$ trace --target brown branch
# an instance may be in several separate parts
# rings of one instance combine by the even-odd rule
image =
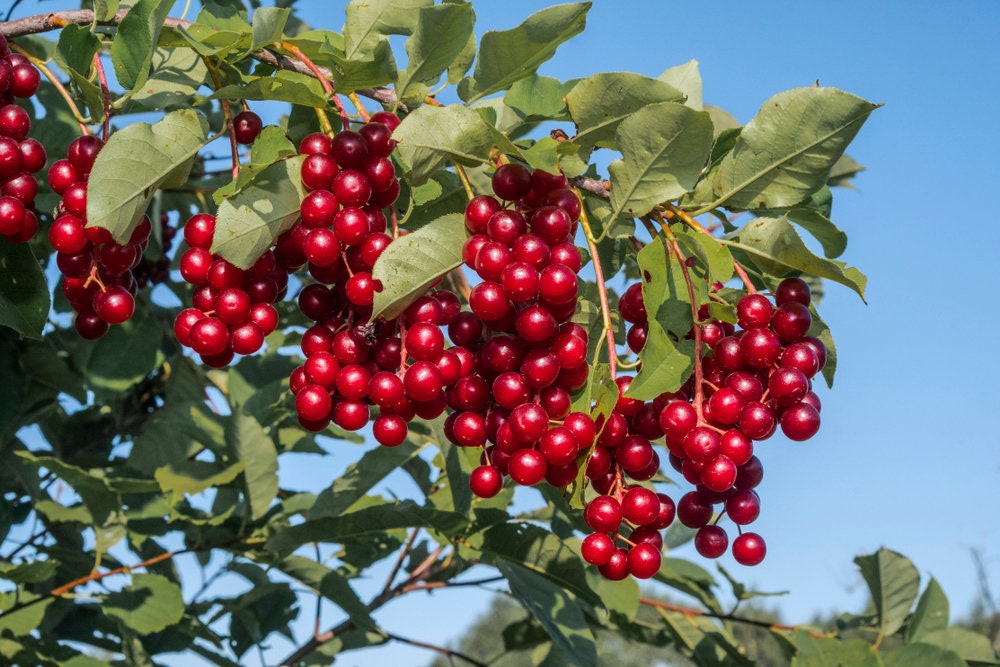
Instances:
[[[482,662],[468,655],[449,648],[400,636],[393,633],[386,632],[385,636],[390,639],[416,647],[432,650],[452,658],[458,658],[476,667],[488,667],[488,663]]]
[[[415,590],[412,585],[425,581],[444,569],[446,561],[438,562],[433,562],[440,554],[441,548],[429,555],[427,559],[417,567],[409,577],[391,589],[384,590],[376,596],[366,605],[366,609],[370,612],[374,611],[392,600]],[[357,628],[355,620],[348,618],[336,626],[320,634],[316,634],[309,640],[280,662],[281,667],[292,667],[323,645]],[[386,636],[391,638],[390,634],[380,631]]]
[[[610,190],[611,186],[610,181],[593,179],[579,176],[569,179],[569,184],[577,188],[606,199],[610,197]]]
[[[35,15],[0,24],[0,34],[9,39],[29,35],[58,30],[71,24],[86,25],[94,23],[94,10],[64,10]],[[316,76],[306,64],[299,60],[267,50],[262,50],[251,55],[254,59],[277,68],[294,71],[311,76]],[[396,94],[392,89],[383,87],[358,89],[354,92],[389,107],[396,107],[398,100]],[[167,17],[162,25],[177,28],[189,28],[194,22],[175,18]],[[97,22],[101,26],[117,26],[129,10],[119,10],[110,20]],[[332,79],[332,72],[326,68],[318,68],[319,73],[326,79]]]
[[[728,614],[706,611],[672,604],[646,597],[640,597],[639,602],[646,605],[657,609],[679,613],[689,617],[704,617],[750,625],[770,629],[794,631],[806,629],[800,626],[789,625]],[[818,638],[826,638],[833,635],[806,630],[811,637]]]

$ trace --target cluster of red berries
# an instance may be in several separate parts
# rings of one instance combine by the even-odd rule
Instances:
[[[28,99],[35,95],[40,84],[40,73],[24,55],[10,52],[6,39],[0,34],[0,236],[14,243],[22,243],[31,239],[37,231],[38,221],[34,208],[34,201],[38,191],[38,183],[34,175],[43,169],[46,163],[46,153],[40,142],[28,136],[31,124],[30,115],[15,102],[15,98]]]
[[[80,336],[89,340],[100,338],[109,330],[109,326],[125,322],[133,315],[138,284],[133,274],[147,245],[152,226],[148,217],[144,217],[125,244],[116,243],[107,229],[87,226],[87,182],[97,156],[105,143],[98,137],[87,135],[74,139],[69,145],[66,158],[55,161],[49,168],[48,181],[54,192],[61,196],[55,219],[48,231],[48,237],[56,253],[57,265],[63,276],[62,291],[76,312],[74,325]]]
[[[693,378],[676,394],[661,402],[657,417],[674,468],[697,488],[681,497],[677,504],[677,517],[684,525],[697,529],[694,546],[704,557],[718,558],[730,547],[728,534],[714,520],[716,504],[736,524],[740,533],[732,542],[733,557],[743,565],[756,565],[765,557],[766,545],[758,534],[741,530],[758,518],[761,503],[754,489],[764,476],[761,462],[754,454],[753,442],[769,438],[779,427],[789,440],[804,441],[818,432],[820,404],[810,382],[826,363],[826,348],[820,340],[806,335],[812,322],[809,306],[811,298],[808,284],[798,278],[787,278],[776,287],[774,304],[763,294],[753,293],[741,298],[736,307],[739,329],[716,319],[699,324],[701,339],[711,353],[702,360],[702,401],[697,404],[691,399],[697,394]],[[620,298],[618,311],[631,326],[626,340],[635,352],[642,348],[648,323],[639,285],[631,286]],[[708,319],[704,308],[700,316]]]
[[[576,311],[581,255],[572,240],[581,212],[581,203],[563,176],[508,163],[498,168],[491,179],[495,196],[481,195],[472,199],[466,208],[465,221],[470,234],[463,248],[464,263],[481,278],[469,295],[470,312],[465,312],[448,328],[452,343],[476,353],[475,373],[459,381],[449,393],[449,404],[455,412],[446,421],[445,432],[451,441],[462,446],[483,448],[482,463],[473,472],[469,483],[476,496],[491,497],[500,492],[505,474],[521,485],[534,485],[544,480],[554,487],[566,487],[578,477],[578,457],[589,449],[597,432],[589,413],[571,411],[570,393],[586,385],[590,368],[586,358],[589,337],[583,327],[569,321]]]
[[[377,284],[371,273],[377,259],[392,241],[384,209],[395,202],[400,190],[394,166],[389,158],[396,144],[391,137],[400,120],[389,112],[379,112],[356,131],[345,130],[334,135],[311,134],[300,143],[299,152],[305,156],[299,175],[308,192],[300,206],[300,220],[277,240],[276,253],[294,264],[305,265],[313,281],[298,293],[298,308],[315,324],[304,333],[301,348],[306,360],[289,377],[300,425],[315,432],[332,423],[351,432],[365,426],[372,417],[372,405],[380,409],[372,424],[375,439],[384,446],[397,446],[406,439],[409,421],[416,415],[432,419],[443,412],[442,375],[456,370],[457,356],[444,353],[440,324],[458,312],[459,301],[453,293],[441,290],[410,307],[399,319],[370,322]],[[430,326],[442,339],[438,347],[431,340],[422,348],[414,335],[406,335],[406,327]]]
[[[218,368],[228,365],[236,354],[245,355],[255,353],[263,346],[264,338],[278,326],[278,313],[272,304],[284,296],[287,290],[288,270],[277,263],[274,251],[268,250],[247,270],[242,269],[210,252],[215,230],[215,216],[198,212],[184,224],[184,239],[189,247],[180,257],[179,268],[184,280],[195,287],[192,296],[192,307],[180,311],[174,323],[174,332],[178,341],[198,354],[206,365]]]

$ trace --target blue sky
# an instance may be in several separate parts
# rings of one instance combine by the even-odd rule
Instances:
[[[761,517],[755,525],[768,541],[768,558],[754,569],[742,568],[728,558],[721,561],[736,577],[762,590],[790,592],[773,600],[788,622],[805,622],[816,612],[861,611],[867,593],[851,559],[885,546],[910,556],[924,577],[935,576],[951,599],[953,619],[965,613],[978,592],[970,549],[982,549],[994,592],[1000,589],[1000,548],[995,517],[1000,495],[1000,442],[994,420],[1000,401],[997,381],[1000,359],[989,336],[1000,322],[990,301],[998,252],[992,196],[1000,177],[996,161],[1000,130],[995,118],[998,104],[996,30],[1000,23],[1000,4],[985,1],[961,3],[845,2],[840,3],[595,1],[584,33],[563,46],[539,72],[564,80],[603,71],[632,71],[652,76],[695,57],[700,62],[705,102],[723,107],[745,123],[774,92],[815,83],[844,89],[885,106],[875,111],[848,152],[868,169],[856,179],[856,190],[837,189],[832,217],[851,239],[844,259],[868,274],[867,306],[846,288],[830,284],[820,310],[838,342],[839,368],[834,390],[821,389],[823,424],[820,433],[806,444],[775,438],[760,447],[765,467]],[[489,601],[472,591],[444,591],[427,599],[399,600],[378,615],[385,626],[440,642],[455,637]],[[509,0],[475,3],[478,31],[509,28],[548,3]],[[344,664],[421,664],[428,661],[412,649],[397,646],[342,659]],[[341,8],[319,11],[319,2],[300,3],[312,24],[332,27],[342,24]],[[699,559],[688,546],[675,555]]]
[[[852,557],[886,546],[910,557],[924,576],[935,576],[951,599],[953,619],[965,613],[977,593],[970,548],[982,549],[994,592],[1000,590],[1000,546],[995,515],[1000,499],[1000,442],[994,417],[1000,406],[1000,359],[990,335],[1000,323],[990,299],[998,253],[993,195],[1000,177],[995,155],[1000,147],[997,34],[1000,4],[984,0],[956,3],[855,2],[692,2],[595,0],[585,32],[563,46],[539,72],[564,80],[604,71],[632,71],[652,76],[695,57],[700,63],[705,99],[746,123],[771,94],[820,81],[885,105],[874,112],[848,152],[868,169],[856,179],[856,190],[837,190],[832,218],[851,237],[845,259],[868,274],[867,306],[846,288],[830,284],[820,309],[838,344],[839,366],[835,389],[819,388],[824,407],[821,433],[805,444],[775,438],[760,446],[766,477],[760,488],[763,515],[754,526],[768,541],[768,558],[756,569],[741,568],[728,557],[721,562],[738,578],[762,590],[790,592],[774,601],[787,622],[805,622],[816,612],[859,610],[867,597]],[[395,601],[376,615],[388,630],[438,643],[454,639],[488,603],[490,597],[476,590],[459,589]],[[476,1],[477,31],[509,28],[548,3],[526,0]],[[418,649],[392,645],[339,658],[337,665],[426,664],[433,655]],[[299,9],[313,26],[340,30],[344,3],[301,0]],[[315,474],[314,460],[290,461],[288,475]],[[339,455],[322,473],[331,477],[352,459]],[[288,645],[275,640],[274,660],[288,653]],[[675,555],[700,560],[690,546]],[[38,11],[30,4],[18,12]]]

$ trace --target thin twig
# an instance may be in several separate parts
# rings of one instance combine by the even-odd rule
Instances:
[[[646,597],[639,597],[639,603],[661,610],[679,613],[689,617],[698,616],[756,626],[769,629],[786,630],[790,631],[805,630],[814,638],[827,638],[835,635],[831,634],[821,633],[805,629],[801,626],[789,625],[738,616],[695,609],[672,604]]]
[[[468,655],[449,648],[420,641],[408,638],[389,632],[384,632],[385,636],[390,639],[413,646],[430,650],[437,652],[452,658],[458,658],[476,667],[488,667],[488,663],[482,662]]]

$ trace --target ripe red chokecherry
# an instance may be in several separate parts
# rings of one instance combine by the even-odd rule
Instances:
[[[490,498],[496,496],[502,488],[503,484],[503,476],[497,468],[491,465],[481,465],[474,469],[470,475],[470,488],[475,495],[481,498]]]
[[[233,130],[237,143],[248,145],[253,143],[262,130],[263,125],[262,121],[258,115],[251,111],[242,111],[233,118]]]
[[[646,579],[650,578],[658,572],[662,562],[662,558],[660,550],[652,544],[646,543],[638,543],[629,550],[627,558],[629,573],[633,576],[640,579]]]
[[[607,534],[600,532],[596,532],[588,535],[583,540],[581,546],[581,558],[592,565],[600,567],[609,562],[615,550],[615,543]]]
[[[746,566],[753,566],[762,562],[766,554],[766,545],[762,537],[756,533],[748,532],[738,536],[733,540],[732,551],[734,559],[739,563]]]
[[[696,549],[701,556],[714,559],[718,558],[724,554],[729,544],[728,536],[723,528],[717,525],[702,525],[695,534],[694,543]]]

